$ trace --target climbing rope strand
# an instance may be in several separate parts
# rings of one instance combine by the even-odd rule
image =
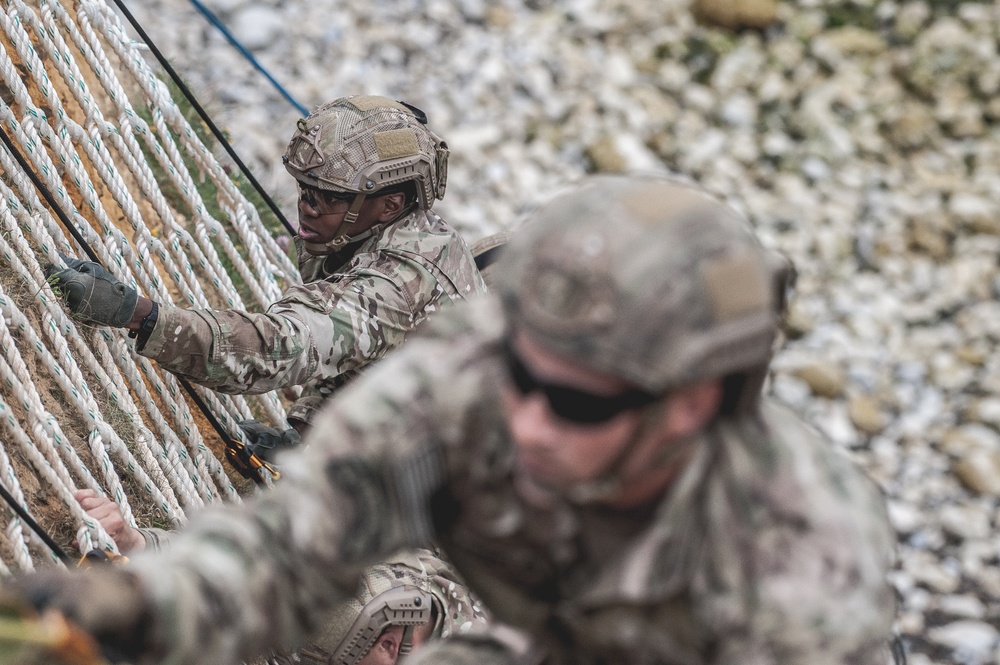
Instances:
[[[72,320],[46,282],[42,265],[62,263],[60,254],[95,259],[126,284],[165,304],[204,307],[263,308],[281,296],[283,285],[299,282],[298,270],[265,227],[259,215],[188,122],[112,10],[103,0],[79,0],[69,9],[57,0],[46,0],[34,7],[21,0],[3,0],[5,11],[0,14],[0,77],[8,93],[0,102],[0,124],[5,144],[0,150],[0,259],[5,267],[0,276],[0,481],[19,505],[30,505],[36,489],[25,490],[17,476],[25,462],[65,505],[64,515],[76,525],[79,545],[115,551],[113,541],[72,499],[76,486],[103,491],[121,506],[127,523],[135,525],[136,500],[141,497],[174,524],[184,524],[187,511],[222,500],[240,501],[238,493],[203,435],[204,423],[194,418],[190,400],[207,405],[205,414],[223,437],[243,442],[237,421],[255,417],[284,423],[286,413],[277,393],[245,397],[219,394],[190,386],[134,352],[123,331],[83,326]],[[27,569],[52,556],[41,539],[15,516],[5,522],[0,573]]]
[[[5,529],[8,545],[12,552],[16,563],[21,570],[32,571],[34,567],[28,545],[28,540],[20,519],[15,513]],[[0,445],[0,480],[19,505],[23,506],[27,503],[18,479],[4,447]],[[4,563],[2,572],[9,574],[10,570]]]
[[[228,141],[199,103],[167,60],[155,46],[121,0],[114,0],[116,5],[139,35],[177,86],[188,101],[196,111],[222,146],[262,197],[280,222],[290,234],[295,232],[268,194],[259,184],[231,147]],[[91,6],[95,3],[85,3]]]
[[[61,370],[59,365],[30,326],[25,316],[4,298],[0,297],[0,311],[15,324],[22,338],[26,340],[75,408],[90,430],[90,446],[104,476],[103,486],[122,509],[123,516],[130,525],[135,526],[128,498],[104,445],[105,440],[116,455],[160,508],[174,521],[179,521],[176,514],[181,511],[161,471],[158,475],[162,483],[154,483],[143,466],[139,464],[129,448],[117,433],[104,421],[99,407],[75,362],[71,362],[68,373]],[[141,456],[148,456],[150,451],[139,448]],[[153,470],[160,471],[154,460]],[[135,432],[136,423],[132,422],[132,428]],[[71,361],[71,357],[63,356]]]
[[[109,255],[119,259],[117,263],[120,268],[125,268],[121,264],[120,257],[120,253],[112,252],[102,251],[102,247],[99,243],[96,248],[93,246],[88,244],[84,238],[80,240],[86,250],[87,248],[90,253],[96,252],[96,257],[106,265],[111,266],[112,264],[108,259]],[[113,241],[113,238],[107,238],[107,241],[110,245]],[[89,225],[85,225],[86,230],[91,230]],[[205,498],[211,498],[211,494]],[[67,226],[73,227],[69,224],[66,224]]]

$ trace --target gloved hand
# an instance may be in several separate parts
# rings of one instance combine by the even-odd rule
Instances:
[[[67,267],[61,268],[50,265],[46,268],[46,276],[50,284],[62,298],[77,320],[98,325],[125,327],[130,321],[135,311],[138,299],[137,291],[126,286],[112,276],[110,272],[97,263],[64,256],[60,254]]]
[[[120,567],[102,566],[74,572],[51,568],[5,581],[0,589],[0,612],[19,615],[28,622],[35,611],[46,615],[54,611],[61,615],[74,627],[93,638],[105,658],[112,662],[137,662],[140,655],[155,655],[158,650],[150,640],[151,603],[141,591],[137,578]],[[50,645],[58,650],[59,645]]]
[[[298,446],[301,442],[298,432],[292,428],[281,430],[267,426],[257,420],[246,420],[237,423],[245,435],[247,448],[250,452],[269,462],[273,462],[277,452]]]

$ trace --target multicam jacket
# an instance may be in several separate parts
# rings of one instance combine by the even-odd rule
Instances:
[[[299,266],[303,284],[292,287],[262,315],[235,310],[195,310],[166,306],[160,308],[157,324],[140,353],[156,360],[165,368],[223,393],[261,393],[292,385],[307,386],[288,414],[290,420],[308,422],[325,399],[364,367],[401,342],[407,333],[444,303],[463,299],[486,290],[469,250],[456,231],[433,211],[417,210],[343,253],[324,257],[308,255],[298,244]]]
[[[699,436],[696,455],[660,501],[646,509],[625,511],[527,497],[517,479],[513,448],[497,396],[506,376],[500,353],[505,324],[494,300],[451,309],[337,396],[314,424],[305,447],[282,458],[283,483],[247,506],[202,512],[163,557],[134,557],[132,566],[156,609],[152,625],[170,662],[227,663],[300,634],[331,598],[348,594],[362,565],[398,548],[434,539],[495,618],[522,631],[533,640],[532,657],[542,653],[550,663],[792,664],[885,662],[895,601],[886,580],[893,544],[881,494],[859,469],[790,412],[765,400],[756,418],[721,418]],[[414,655],[418,662],[498,662],[496,643],[465,640],[467,659],[436,659],[434,645]],[[268,637],[255,628],[270,626]],[[517,662],[509,653],[500,662]]]

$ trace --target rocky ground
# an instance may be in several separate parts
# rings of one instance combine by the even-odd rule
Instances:
[[[899,540],[899,565],[892,578],[901,598],[900,627],[915,663],[1000,663],[1000,432],[1000,355],[992,352],[1000,334],[1000,51],[1000,5],[995,2],[836,0],[783,2],[772,23],[765,12],[752,19],[753,1],[706,2],[770,26],[742,31],[699,25],[685,0],[372,0],[363,4],[322,0],[206,0],[206,4],[294,97],[310,109],[335,95],[383,93],[422,107],[453,150],[448,195],[439,210],[472,240],[513,223],[530,203],[585,172],[665,168],[689,174],[749,214],[767,245],[787,251],[801,274],[789,324],[790,342],[776,364],[773,393],[803,412],[866,467],[884,487]],[[185,0],[128,5],[230,134],[236,149],[292,215],[292,181],[280,169],[280,155],[299,113]]]

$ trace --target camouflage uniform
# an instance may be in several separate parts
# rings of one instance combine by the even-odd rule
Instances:
[[[883,654],[892,619],[893,597],[885,580],[892,543],[879,492],[847,459],[786,410],[766,403],[758,421],[721,420],[696,443],[697,456],[661,503],[639,516],[561,501],[535,506],[519,495],[510,440],[498,404],[497,386],[504,380],[498,349],[504,326],[501,310],[486,302],[438,316],[435,337],[418,336],[338,397],[316,423],[318,438],[343,442],[363,456],[339,458],[315,439],[302,456],[284,458],[285,480],[246,513],[204,514],[165,558],[132,560],[155,600],[172,656],[183,662],[225,662],[234,658],[228,633],[263,624],[294,632],[300,617],[316,612],[334,580],[349,590],[353,567],[396,547],[422,542],[431,525],[400,507],[431,488],[432,523],[443,550],[498,620],[526,629],[557,663],[874,663]],[[205,577],[201,586],[189,583],[197,571]],[[190,608],[222,607],[210,615]],[[229,570],[222,580],[207,572]]]
[[[167,369],[224,393],[261,393],[292,385],[306,385],[305,392],[289,411],[288,420],[308,423],[323,401],[364,367],[401,342],[406,334],[440,306],[486,290],[471,253],[457,232],[431,210],[434,200],[443,198],[447,179],[448,145],[426,127],[426,116],[417,108],[380,96],[353,96],[330,101],[299,122],[282,161],[301,187],[354,197],[344,216],[344,229],[350,229],[366,199],[408,184],[413,189],[407,215],[354,235],[339,235],[325,244],[308,243],[295,237],[302,284],[291,288],[262,315],[233,310],[214,311],[161,307],[156,326],[139,350]]]
[[[352,636],[352,629],[365,606],[387,591],[394,589],[417,589],[431,596],[434,608],[434,626],[430,637],[441,638],[462,635],[486,634],[489,624],[488,614],[450,565],[432,551],[424,548],[418,548],[411,550],[401,550],[366,568],[352,597],[337,605],[318,621],[319,630],[313,632],[307,645],[291,652],[275,652],[264,660],[270,665],[342,665],[341,660],[331,660],[334,655],[343,655],[338,649],[344,640]],[[139,530],[146,542],[146,551],[160,553],[168,551],[178,532],[151,528]]]
[[[50,266],[46,273],[77,321],[132,329],[138,352],[157,361],[166,369],[224,393],[263,393],[294,384],[308,386],[288,415],[290,421],[308,423],[322,402],[366,365],[378,359],[430,314],[445,304],[486,291],[473,256],[457,232],[430,208],[446,191],[449,150],[446,143],[426,126],[427,116],[417,108],[382,96],[356,96],[334,99],[299,121],[283,157],[284,167],[297,182],[301,228],[296,239],[302,284],[291,288],[262,315],[235,310],[192,310],[163,305],[142,298],[142,320],[134,320],[141,300],[136,290],[123,284],[99,264],[63,257],[64,266]],[[261,447],[272,450],[278,444],[271,440]]]
[[[136,556],[129,569],[147,615],[146,662],[227,663],[301,636],[332,599],[348,597],[363,566],[388,553],[434,540],[495,618],[490,637],[438,641],[415,655],[415,663],[583,663],[744,664],[885,663],[895,602],[886,578],[894,543],[881,496],[874,484],[841,453],[786,409],[760,396],[783,305],[786,270],[757,244],[742,217],[697,189],[655,177],[594,178],[537,211],[506,248],[495,294],[440,314],[403,346],[337,395],[317,419],[304,448],[283,458],[284,481],[250,505],[203,511],[163,556]],[[615,509],[609,498],[629,480],[617,464],[571,487],[542,489],[520,465],[501,398],[514,390],[507,346],[513,332],[523,334],[570,363],[618,377],[660,397],[636,422],[650,424],[679,387],[727,376],[727,395],[716,415],[694,434],[655,449],[654,469],[680,469],[665,488],[632,509]],[[75,618],[96,601],[92,593],[62,595],[59,607]]]
[[[233,310],[195,310],[161,306],[158,322],[141,352],[167,369],[222,392],[261,393],[292,385],[307,385],[303,395],[289,411],[289,418],[309,422],[316,409],[336,389],[367,365],[401,342],[407,333],[444,303],[459,300],[486,290],[470,253],[455,230],[434,212],[417,209],[401,220],[390,224],[343,257],[339,254],[315,256],[299,250],[299,265],[304,284],[292,287],[262,315]]]

